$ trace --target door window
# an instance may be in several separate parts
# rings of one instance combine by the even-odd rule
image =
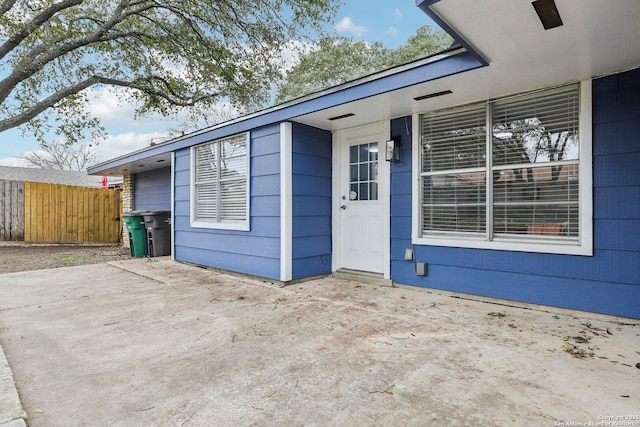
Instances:
[[[378,142],[349,146],[349,181],[350,185],[349,200],[354,201],[365,201],[378,200]]]

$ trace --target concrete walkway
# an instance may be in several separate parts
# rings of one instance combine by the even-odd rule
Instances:
[[[377,425],[507,425],[556,426],[564,422],[595,423],[626,415],[640,415],[640,327],[637,322],[569,311],[541,311],[473,301],[418,288],[373,286],[328,277],[282,288],[264,281],[230,275],[160,259],[139,259],[106,264],[0,275],[0,341],[13,372],[13,379],[0,359],[0,407],[10,423],[21,423],[24,415],[11,384],[14,379],[30,426],[100,426]]]
[[[2,348],[0,348],[0,426],[5,427],[22,427],[26,425],[25,421],[26,415],[22,407],[15,385],[11,370],[7,362]]]

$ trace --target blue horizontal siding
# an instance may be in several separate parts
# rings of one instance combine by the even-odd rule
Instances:
[[[400,277],[415,277],[413,285],[420,286],[489,297],[497,297],[503,299],[604,313],[617,314],[623,316],[636,317],[640,314],[637,307],[638,299],[637,287],[632,285],[584,280],[579,280],[546,276],[467,268],[459,266],[428,265],[428,276],[419,277],[414,275],[411,263],[394,261],[392,267]]]
[[[595,239],[598,243],[598,248],[604,249],[640,252],[640,219],[635,219],[631,220],[597,220],[594,228],[595,232]],[[640,279],[640,263],[638,266],[638,276]]]
[[[428,275],[421,278],[413,273],[413,263],[404,261],[404,250],[411,246],[411,198],[410,194],[411,180],[407,173],[411,165],[404,159],[411,159],[411,138],[402,133],[403,163],[392,165],[391,190],[391,274],[394,282],[499,298],[640,318],[640,167],[640,140],[637,136],[640,129],[640,69],[629,72],[593,80],[593,155],[594,253],[592,257],[431,246],[414,246],[415,260],[428,263]],[[407,129],[404,118],[392,120],[392,134]]]
[[[319,177],[330,177],[327,173],[327,169],[330,170],[331,166],[331,158],[317,156],[313,155],[303,154],[298,152],[294,152],[293,157],[295,160],[292,165],[292,169],[293,175],[301,175]]]
[[[598,187],[613,186],[617,187],[636,186],[640,186],[640,175],[632,172],[640,166],[640,151],[637,152],[631,152],[620,154],[612,154],[597,156],[594,157],[594,171],[599,171],[594,176],[594,186]]]
[[[331,178],[323,176],[311,176],[299,174],[295,174],[296,183],[295,184],[294,195],[312,196],[325,197],[331,194]]]
[[[598,218],[619,219],[635,219],[640,218],[640,186],[627,186],[625,187],[608,187],[594,188],[594,199],[600,201],[594,205],[594,216],[597,220]]]
[[[257,155],[252,153],[251,166],[252,170],[259,172],[259,175],[263,176],[268,175],[275,175],[280,173],[280,156],[278,151],[274,153],[263,154]]]
[[[188,148],[176,151],[175,160],[175,227],[175,258],[179,260],[279,280],[280,276],[280,156],[279,152],[280,144],[279,124],[252,131],[250,135],[250,231],[240,231],[203,228],[193,228],[190,224],[190,208],[191,204],[190,187],[190,152]]]
[[[279,240],[268,237],[268,230],[263,233],[267,236],[258,236],[254,234],[245,233],[245,236],[238,232],[226,231],[225,233],[217,232],[215,234],[203,232],[203,229],[193,229],[182,231],[175,236],[176,245],[183,246],[188,246],[192,248],[215,252],[223,252],[253,256],[272,258],[278,258],[280,249]]]
[[[297,216],[293,224],[292,231],[294,238],[300,237],[321,236],[331,236],[331,218],[325,215],[318,215],[316,216]]]
[[[251,196],[251,204],[250,213],[251,217],[268,216],[275,217],[279,217],[280,213],[280,205],[279,196]]]
[[[635,118],[630,120],[602,123],[594,125],[594,138],[598,140],[607,141],[607,144],[599,144],[594,147],[594,155],[598,156],[600,155],[613,154],[632,153],[639,150],[640,138],[637,137],[640,135],[640,118]]]
[[[171,167],[167,167],[137,174],[134,175],[134,210],[171,210]]]
[[[331,251],[331,235],[322,235],[320,236],[314,236],[304,237],[300,236],[295,238],[294,241],[296,251],[294,259],[307,258],[319,255],[317,254],[329,254]]]
[[[279,260],[274,258],[244,255],[245,254],[237,254],[221,251],[213,251],[200,248],[195,248],[188,246],[177,246],[175,250],[175,255],[176,259],[183,260],[200,265],[221,268],[229,271],[233,271],[278,280],[279,274]]]
[[[297,258],[294,263],[292,269],[292,274],[294,278],[300,278],[317,276],[329,274],[331,271],[331,253],[325,253],[327,254],[318,255],[306,258]]]
[[[279,195],[280,178],[280,174],[278,172],[277,174],[255,177],[251,179],[251,189],[253,197],[260,196],[275,196]]]
[[[324,215],[331,210],[331,196],[294,196],[293,211],[294,217],[309,216]]]
[[[331,166],[331,133],[305,125],[294,123],[292,129],[292,278],[295,279],[323,274],[331,273]]]
[[[632,250],[612,250],[597,248],[595,257],[503,251],[433,246],[415,246],[415,258],[419,261],[440,265],[455,265],[478,269],[531,274],[542,276],[631,284],[640,285],[640,277],[637,270],[640,265],[640,253]],[[405,248],[410,247],[410,233],[403,239],[393,238],[391,246],[392,259],[403,260]],[[611,268],[612,265],[621,268]]]

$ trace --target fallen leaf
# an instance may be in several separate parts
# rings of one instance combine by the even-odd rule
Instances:
[[[495,317],[505,317],[506,315],[505,313],[501,312],[490,312],[489,311],[488,316]]]
[[[577,343],[588,343],[589,341],[589,339],[581,336],[573,336],[575,337],[570,337]]]
[[[542,417],[545,418],[549,420],[555,421],[558,419],[548,414],[541,414]]]

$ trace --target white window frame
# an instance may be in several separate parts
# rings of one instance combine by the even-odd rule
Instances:
[[[579,125],[580,156],[579,173],[580,178],[579,189],[579,241],[551,241],[543,239],[537,240],[533,239],[503,238],[488,241],[486,236],[475,238],[471,236],[449,235],[422,235],[421,226],[422,208],[420,182],[421,164],[420,117],[421,113],[414,113],[412,123],[412,148],[413,152],[412,167],[412,245],[423,245],[483,249],[590,256],[593,256],[593,196],[592,159],[592,97],[591,80],[580,82],[579,96],[580,100]],[[487,212],[491,212],[489,205],[490,200],[487,196]]]
[[[196,149],[203,146],[222,142],[228,139],[236,138],[244,134],[237,134],[196,145],[190,148],[191,167],[190,168],[190,225],[194,228],[202,228],[228,230],[246,231],[250,231],[250,179],[251,175],[250,164],[251,154],[250,133],[246,132],[244,135],[246,139],[246,168],[247,172],[246,181],[246,216],[242,221],[232,222],[220,222],[210,219],[198,219],[196,215],[197,211],[196,206],[196,197],[197,195],[195,182],[196,180]]]

